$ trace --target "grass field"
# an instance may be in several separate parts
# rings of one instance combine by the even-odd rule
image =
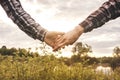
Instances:
[[[20,57],[8,56],[4,56],[0,55],[0,80],[120,80],[120,70],[117,70],[115,71],[111,74],[106,75],[99,72],[95,72],[95,71],[92,66],[86,66],[86,68],[83,64],[79,63],[75,63],[74,65],[69,66],[65,65],[63,61],[58,59],[53,56],[48,55],[46,56],[40,56],[32,58],[33,57]]]

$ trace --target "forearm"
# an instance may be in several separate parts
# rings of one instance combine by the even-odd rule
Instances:
[[[18,27],[28,35],[33,38],[36,39],[40,39],[38,40],[44,41],[44,37],[47,31],[47,30],[40,26],[40,24],[36,23],[34,19],[32,18],[31,17],[28,13],[26,13],[22,7],[20,2],[18,1],[20,0],[1,0],[1,4],[3,8],[6,12],[9,18],[11,18],[14,23],[17,24]]]
[[[114,19],[120,16],[120,0],[110,0],[106,2],[101,6],[101,7],[86,18],[83,22],[79,24],[81,28],[81,25],[84,29],[84,32],[88,32],[94,29],[95,28],[101,27],[101,26],[110,20]]]

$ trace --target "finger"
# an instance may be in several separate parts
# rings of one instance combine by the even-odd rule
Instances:
[[[63,36],[59,35],[58,35],[56,39],[57,40],[61,38]]]
[[[64,32],[57,32],[59,33],[55,39],[55,44],[64,34]]]
[[[64,48],[64,46],[62,47],[58,46],[58,47],[53,48],[53,51],[57,51],[61,49],[62,48]]]
[[[59,49],[64,48],[65,44],[65,42],[62,43],[58,45],[53,48],[53,51],[57,51]]]
[[[64,36],[60,37],[60,36],[56,39],[55,44],[55,48],[58,49],[59,49],[60,46],[61,48],[64,43],[65,45],[65,40]]]
[[[65,39],[66,39],[64,35],[62,36],[58,36],[57,41],[56,39],[57,43],[61,43],[65,41]]]
[[[62,43],[60,42],[65,40],[61,39],[60,40],[61,36],[60,36],[59,36],[54,40],[52,48],[55,48],[58,44]]]
[[[62,36],[60,35],[58,35],[54,42],[54,46],[55,46],[59,43],[57,43],[60,39]]]
[[[65,48],[65,46],[61,46],[63,47],[55,48],[57,49],[53,48],[53,52],[60,50]]]
[[[62,44],[66,41],[64,39],[60,38],[57,40],[56,39],[55,47],[57,47],[58,45],[58,47],[62,45],[60,44]]]

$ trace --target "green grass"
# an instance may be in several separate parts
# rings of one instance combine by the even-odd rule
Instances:
[[[119,69],[115,71],[115,72],[110,75],[106,75],[98,72],[96,73],[94,69],[90,66],[84,67],[84,65],[80,63],[77,63],[73,65],[69,66],[65,65],[64,62],[58,59],[53,56],[41,56],[32,58],[30,57],[21,57],[5,56],[0,56],[0,80],[120,80],[120,76]]]

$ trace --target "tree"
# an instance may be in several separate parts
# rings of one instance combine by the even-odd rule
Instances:
[[[120,57],[120,46],[119,48],[118,46],[114,48],[113,53],[114,57]]]
[[[86,53],[92,52],[92,50],[91,46],[90,46],[86,44],[80,43],[82,42],[77,42],[73,48],[73,51],[72,52],[80,56],[80,57],[85,56],[89,55]]]
[[[88,53],[92,52],[92,50],[91,46],[90,46],[86,44],[80,43],[82,42],[77,42],[73,48],[72,52],[75,54],[71,57],[71,63],[81,62],[85,63],[83,62],[87,63],[89,61],[91,62],[89,63],[93,63],[89,60],[92,59],[88,56]]]
[[[120,46],[119,48],[118,46],[114,48],[113,51],[113,56],[114,56],[110,64],[113,70],[117,68],[115,67],[119,67],[120,65]]]
[[[0,50],[0,54],[4,55],[8,55],[8,50],[6,46],[2,46]]]

